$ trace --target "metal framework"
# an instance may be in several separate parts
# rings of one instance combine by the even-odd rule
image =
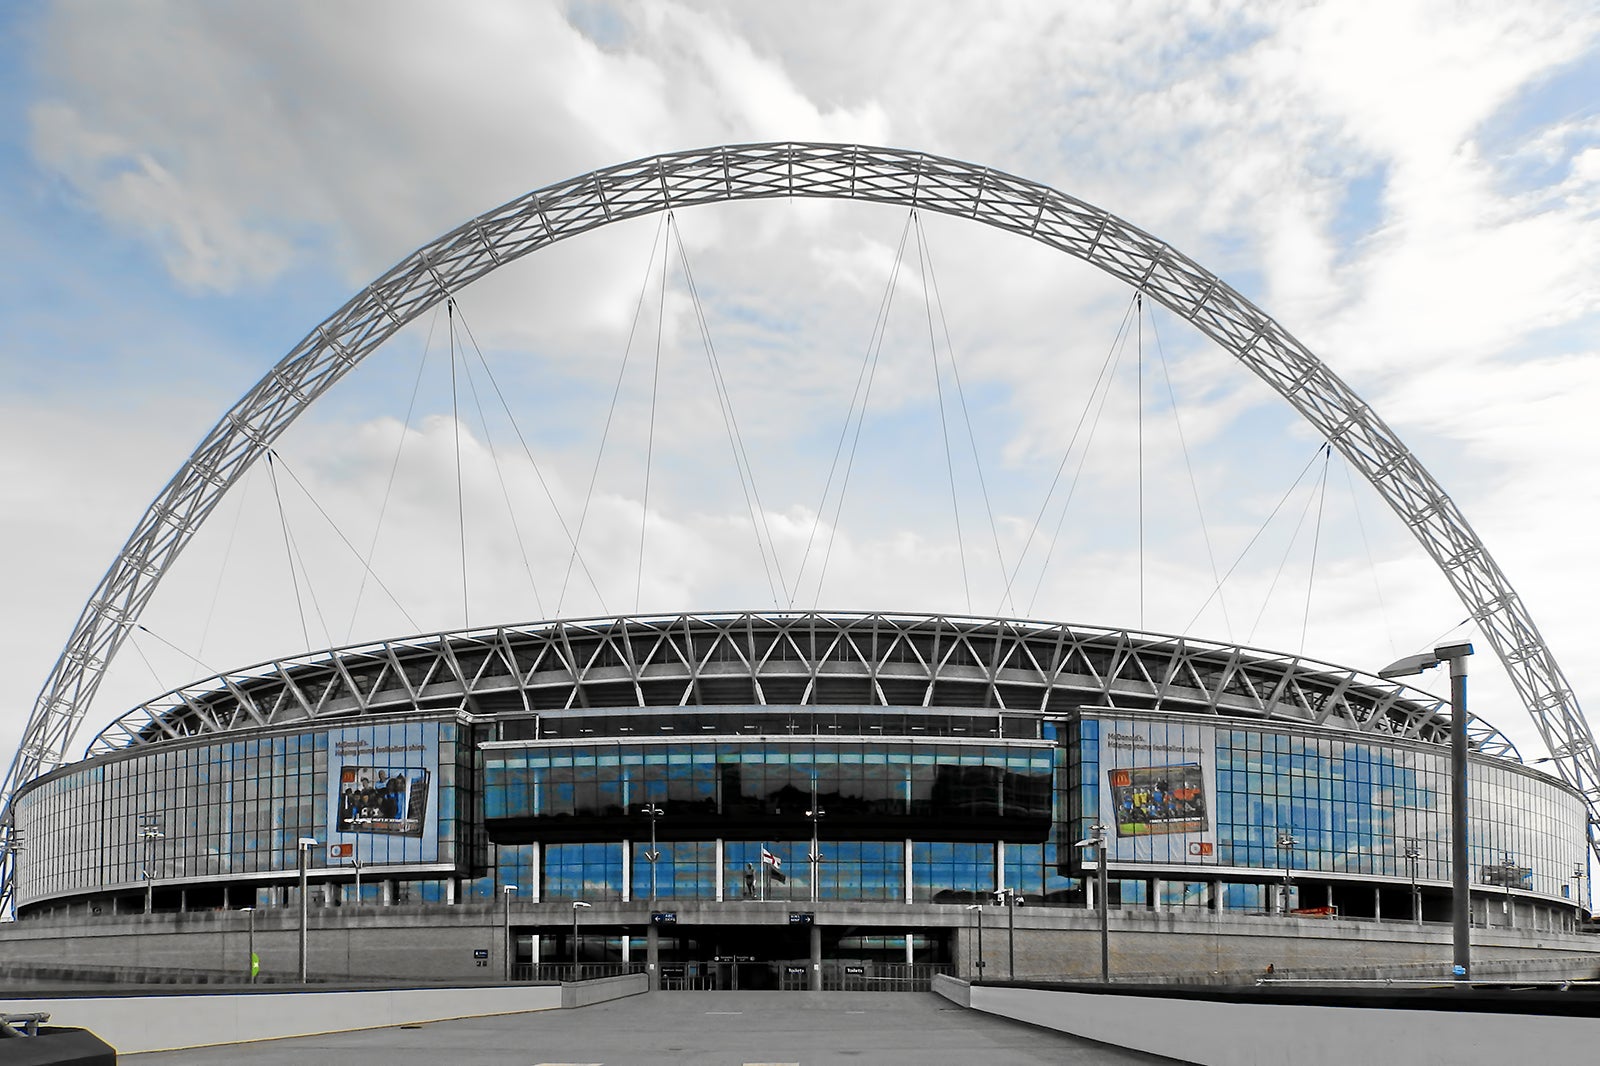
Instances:
[[[1564,779],[1586,797],[1591,849],[1600,856],[1600,757],[1574,694],[1519,597],[1451,499],[1383,421],[1306,347],[1229,285],[1172,247],[1114,215],[1047,186],[973,164],[906,150],[838,144],[769,143],[719,147],[659,155],[596,171],[534,191],[469,221],[410,254],[322,322],[226,413],[152,502],[88,601],[38,697],[0,791],[0,827],[8,825],[12,798],[19,785],[60,764],[108,665],[163,576],[223,495],[309,405],[400,328],[484,274],[550,244],[625,219],[701,204],[793,196],[878,202],[963,217],[1031,238],[1097,266],[1187,319],[1276,390],[1368,479],[1435,561],[1502,661]],[[0,913],[10,912],[13,867],[9,834],[0,846]]]
[[[943,615],[863,613],[739,613],[645,616],[546,622],[387,640],[258,664],[170,692],[119,717],[89,744],[90,757],[204,736],[424,710],[474,713],[585,712],[614,707],[675,709],[726,706],[964,708],[1011,716],[1062,713],[1083,706],[1207,714],[1326,727],[1445,744],[1449,735],[1448,702],[1405,685],[1315,660],[1176,636],[1079,625]],[[1483,720],[1471,720],[1474,751],[1516,759],[1513,745]]]

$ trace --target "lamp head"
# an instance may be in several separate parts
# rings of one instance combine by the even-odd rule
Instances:
[[[579,900],[576,900],[571,903],[575,910],[581,908],[590,908],[592,904]]]

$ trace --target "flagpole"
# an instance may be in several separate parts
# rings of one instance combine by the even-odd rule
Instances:
[[[768,878],[768,867],[767,856],[768,852],[763,841],[761,847],[760,865],[761,867],[761,892],[760,899],[764,902],[766,897]]]

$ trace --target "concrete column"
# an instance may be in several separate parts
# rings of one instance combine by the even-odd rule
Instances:
[[[631,962],[631,936],[629,930],[623,926],[621,933],[621,961],[625,964]]]
[[[647,929],[647,969],[648,987],[650,991],[656,991],[660,989],[660,961],[659,930],[656,924],[652,921]]]
[[[1382,921],[1381,896],[1381,890],[1374,886],[1374,919]]]
[[[1157,878],[1153,878],[1148,882],[1149,904],[1152,911],[1158,912],[1162,910],[1161,901],[1161,880]]]
[[[914,964],[914,947],[913,943],[914,931],[908,930],[905,934],[905,961],[908,966]]]
[[[810,927],[810,964],[809,987],[811,991],[822,991],[822,976],[821,967],[822,963],[821,928],[814,924]]]
[[[1219,917],[1226,911],[1225,883],[1218,881],[1211,884],[1214,903],[1213,913]]]
[[[903,864],[904,902],[910,905],[913,901],[913,881],[914,877],[913,864],[913,842],[907,838],[904,842]]]
[[[621,843],[622,861],[622,874],[621,897],[624,902],[632,902],[631,886],[633,851],[633,841],[624,839]]]
[[[715,842],[714,855],[714,874],[715,902],[724,902],[724,866],[725,850],[723,838],[717,838]]]
[[[541,902],[542,894],[542,843],[535,842],[530,847],[530,885],[524,887],[531,902],[537,903]]]
[[[994,889],[1001,890],[1007,887],[1006,881],[1005,848],[1005,841],[998,841],[995,846],[995,856]]]

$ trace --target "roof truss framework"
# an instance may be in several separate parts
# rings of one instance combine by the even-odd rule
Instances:
[[[536,190],[481,215],[408,255],[317,326],[218,421],[149,507],[89,599],[34,705],[0,791],[0,827],[8,823],[11,800],[20,785],[61,763],[111,659],[184,546],[228,490],[308,406],[405,324],[488,272],[548,245],[612,222],[699,204],[793,196],[860,200],[911,207],[967,218],[1028,237],[1084,260],[1121,279],[1188,320],[1275,389],[1370,481],[1437,564],[1504,665],[1564,779],[1583,793],[1591,815],[1591,846],[1600,855],[1600,753],[1569,684],[1520,599],[1452,500],[1383,421],[1299,341],[1230,286],[1171,246],[1108,212],[1041,184],[976,165],[911,151],[854,145],[784,142],[719,147],[665,154],[614,166]],[[13,889],[9,834],[0,839],[0,912],[8,909]]]
[[[269,662],[168,693],[121,716],[90,743],[91,757],[203,735],[309,722],[335,724],[358,715],[476,706],[482,697],[517,694],[519,706],[567,711],[591,708],[730,704],[697,695],[706,677],[749,677],[757,705],[769,705],[763,684],[784,681],[802,693],[798,706],[837,705],[817,691],[820,678],[863,680],[863,705],[941,707],[1047,714],[1054,696],[1074,705],[1190,712],[1346,729],[1441,743],[1448,735],[1448,707],[1436,697],[1357,671],[1311,660],[1185,638],[1104,628],[937,615],[754,613],[748,614],[644,616],[544,623],[395,640]],[[1474,719],[1479,751],[1515,758],[1515,748],[1488,724]],[[879,682],[888,666],[900,693],[918,685],[913,699],[890,699]],[[392,675],[426,677],[427,689],[394,686],[386,680]],[[351,670],[351,663],[392,663],[381,671]],[[1005,692],[1029,694],[1025,707],[1007,702]],[[988,645],[993,666],[977,659],[976,648]],[[501,656],[508,669],[487,670],[491,655]],[[950,661],[964,648],[972,665]],[[631,700],[604,694],[625,686]],[[648,700],[647,684],[668,694]]]

